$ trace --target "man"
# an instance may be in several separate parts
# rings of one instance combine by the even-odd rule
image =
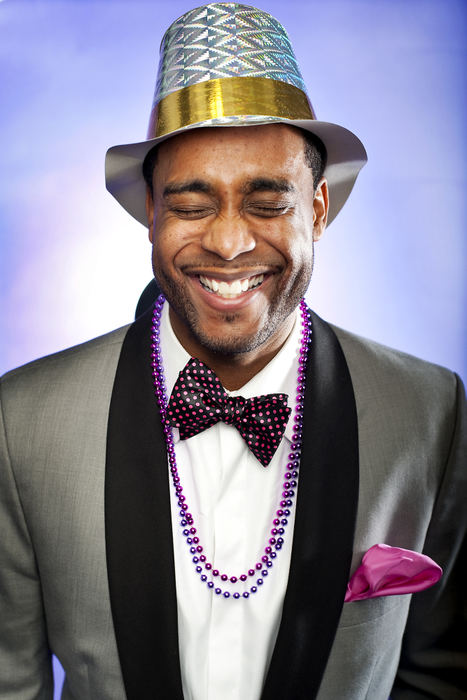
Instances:
[[[460,616],[463,591],[461,556],[465,532],[465,431],[462,386],[452,373],[330,327],[300,303],[313,273],[313,246],[347,199],[366,155],[358,138],[340,126],[315,121],[285,30],[266,13],[239,4],[212,4],[183,15],[166,32],[148,141],[110,149],[106,184],[122,205],[149,228],[155,278],[163,295],[131,326],[14,371],[4,378],[2,389],[1,577],[0,698],[51,698],[50,652],[57,653],[67,674],[62,697],[143,700],[151,698],[351,698],[463,698],[466,693],[466,658]]]

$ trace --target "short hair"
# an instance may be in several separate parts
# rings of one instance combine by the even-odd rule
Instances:
[[[155,166],[157,161],[159,145],[155,145],[147,154],[143,162],[142,169],[143,176],[152,196],[153,196],[153,174]]]
[[[316,191],[317,186],[323,174],[326,163],[326,150],[322,141],[314,134],[310,132],[302,130],[304,141],[304,153],[306,164],[312,171],[314,191]],[[153,196],[153,183],[152,183],[154,168],[156,164],[158,156],[158,145],[149,151],[145,158],[142,166],[143,176],[150,190],[151,196]]]
[[[307,165],[312,171],[314,192],[315,192],[323,174],[326,164],[326,158],[327,156],[325,147],[321,139],[311,132],[306,131],[302,131],[305,144],[305,160]]]

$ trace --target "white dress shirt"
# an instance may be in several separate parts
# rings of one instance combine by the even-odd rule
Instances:
[[[261,560],[279,504],[292,434],[300,341],[300,322],[296,322],[285,344],[269,364],[239,390],[229,393],[247,398],[268,393],[286,393],[292,410],[283,439],[268,467],[264,468],[248,448],[235,427],[221,422],[186,440],[179,440],[178,430],[174,429],[175,450],[180,480],[206,557],[220,572],[239,577]],[[179,509],[171,482],[171,504],[178,615],[178,626],[182,684],[185,700],[258,700],[262,691],[278,632],[288,577],[295,512],[293,507],[284,536],[284,544],[257,593],[238,600],[217,595],[200,580],[180,525]],[[178,375],[190,358],[175,336],[171,326],[166,302],[161,319],[161,348],[169,397]],[[247,582],[233,585],[219,581],[219,586],[232,592],[247,590],[254,583],[249,576]]]

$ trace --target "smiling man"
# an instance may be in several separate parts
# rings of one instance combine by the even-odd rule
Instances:
[[[467,696],[465,605],[466,453],[465,401],[462,384],[451,372],[333,327],[311,312],[303,299],[313,271],[314,246],[345,203],[367,156],[359,138],[341,126],[316,120],[284,27],[264,11],[235,3],[216,3],[192,10],[174,22],[164,36],[154,104],[146,141],[111,148],[107,155],[107,187],[123,207],[149,229],[155,278],[143,295],[134,324],[13,371],[2,379],[0,449],[0,699],[53,698],[51,654],[57,655],[66,671],[63,700],[312,700],[420,700],[459,700]]]
[[[185,350],[212,366],[227,389],[238,389],[261,370],[278,351],[289,335],[295,320],[295,312],[309,285],[313,264],[313,244],[323,233],[327,218],[328,196],[326,179],[321,177],[315,188],[313,172],[305,160],[305,138],[299,129],[281,123],[247,128],[206,129],[189,132],[165,142],[159,147],[157,163],[147,195],[147,212],[155,276],[169,303],[172,327]]]

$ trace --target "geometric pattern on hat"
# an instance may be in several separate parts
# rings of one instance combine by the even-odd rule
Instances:
[[[236,3],[216,3],[197,8],[185,14],[173,23],[162,39],[159,75],[154,95],[153,106],[173,91],[211,79],[245,76],[267,78],[287,83],[307,92],[289,39],[280,23],[270,15],[253,7]]]

